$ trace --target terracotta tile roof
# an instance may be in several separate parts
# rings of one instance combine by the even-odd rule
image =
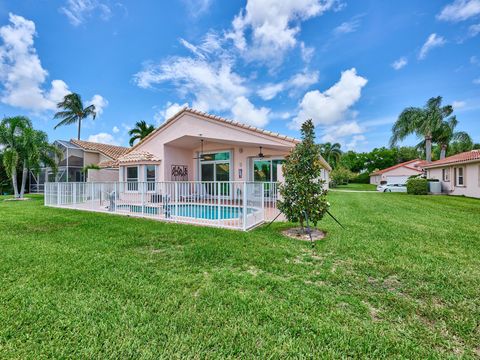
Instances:
[[[480,161],[480,150],[476,149],[478,150],[473,150],[461,153],[451,156],[445,158],[440,160],[435,161],[424,167],[428,168],[440,166],[450,164],[461,163],[473,161],[478,160]]]
[[[125,147],[106,144],[73,139],[69,141],[85,150],[94,151],[98,152],[114,160],[118,159],[122,155],[126,154],[130,149],[130,148]]]
[[[121,163],[138,162],[142,161],[155,162],[161,161],[161,159],[150,153],[145,151],[132,151],[120,157],[119,156],[118,162]]]
[[[119,163],[118,160],[107,160],[109,161],[104,161],[99,163],[98,166],[101,168],[117,168],[119,167]]]
[[[420,172],[422,172],[422,168],[424,163],[427,163],[424,161],[419,159],[415,159],[413,160],[407,161],[384,169],[375,171],[370,174],[370,176],[375,175],[379,175],[384,173],[401,167],[405,167],[412,170]],[[408,165],[412,164],[412,166],[408,166]]]

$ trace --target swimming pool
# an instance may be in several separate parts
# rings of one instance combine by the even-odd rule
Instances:
[[[178,204],[177,206],[173,205],[153,206],[147,206],[124,204],[117,204],[116,209],[120,211],[127,211],[135,213],[140,213],[144,212],[145,214],[152,215],[165,214],[165,217],[178,216],[209,220],[228,219],[237,219],[242,216],[242,209],[238,207],[232,206],[202,205],[204,204]],[[247,212],[249,214],[253,213],[254,209],[250,207]]]

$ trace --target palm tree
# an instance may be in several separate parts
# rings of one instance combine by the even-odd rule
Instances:
[[[446,155],[447,149],[451,143],[460,143],[463,147],[470,148],[474,145],[472,139],[469,134],[463,131],[455,132],[455,127],[457,126],[458,122],[455,116],[453,116],[447,121],[443,121],[438,131],[434,133],[433,137],[435,142],[439,143],[440,149],[440,159],[444,159]]]
[[[22,148],[22,138],[24,129],[31,127],[31,123],[28,118],[21,116],[12,117],[4,118],[0,123],[0,143],[3,147],[3,164],[8,175],[12,182],[15,199],[20,197],[18,189],[17,171],[19,166],[23,151]]]
[[[438,132],[445,118],[449,117],[453,112],[453,108],[451,105],[441,106],[442,101],[442,97],[438,96],[429,99],[423,108],[413,107],[406,108],[399,116],[392,129],[392,136],[390,140],[390,146],[394,146],[400,141],[404,139],[408,136],[414,134],[424,139],[425,143],[426,161],[431,162],[432,144],[432,139],[435,132]],[[448,122],[451,118],[447,120]]]
[[[129,143],[132,147],[136,140],[141,140],[155,130],[155,128],[153,125],[149,124],[147,124],[144,120],[136,122],[135,127],[131,129],[128,133],[131,137]]]
[[[50,167],[55,175],[58,169],[55,157],[60,158],[62,157],[62,153],[60,149],[48,142],[48,137],[46,133],[42,131],[36,130],[31,127],[28,127],[23,130],[22,136],[20,140],[21,144],[21,153],[23,165],[21,190],[19,195],[22,199],[25,192],[26,180],[28,176],[28,172],[32,170],[37,173],[39,173],[42,166]]]
[[[326,160],[329,164],[334,165],[339,161],[342,154],[341,147],[342,146],[338,143],[334,143],[326,142],[328,143],[320,144],[320,149],[322,157]]]
[[[92,116],[94,120],[96,116],[96,110],[93,104],[88,106],[84,108],[80,95],[75,93],[72,93],[65,96],[63,101],[57,104],[57,108],[64,110],[58,112],[54,115],[54,119],[63,119],[53,128],[55,129],[60,126],[69,125],[74,123],[78,123],[78,140],[80,140],[81,130],[81,124],[82,120],[90,116]]]

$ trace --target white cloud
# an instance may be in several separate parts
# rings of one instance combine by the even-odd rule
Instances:
[[[299,23],[310,18],[320,15],[326,11],[334,8],[339,2],[335,0],[248,0],[246,6],[234,19],[232,23],[233,30],[227,34],[228,38],[232,39],[237,49],[249,60],[255,60],[268,61],[269,64],[280,63],[286,51],[296,46],[297,42],[297,36],[300,31]]]
[[[305,89],[314,84],[318,81],[319,75],[318,71],[304,71],[296,74],[286,81],[274,84],[268,84],[256,92],[264,100],[270,100],[274,98],[281,92],[286,90],[290,90],[291,95],[295,95],[299,90]]]
[[[222,111],[230,109],[237,97],[246,95],[248,91],[244,84],[244,79],[236,73],[232,71],[232,63],[227,59],[220,59],[216,61],[201,58],[183,57],[172,57],[158,64],[149,64],[145,65],[143,70],[134,75],[134,80],[139,87],[148,88],[163,82],[172,82],[183,97],[190,93],[194,98],[192,105],[195,108],[205,111],[213,110]]]
[[[118,145],[118,143],[115,139],[111,134],[102,132],[103,133],[93,134],[95,135],[90,135],[87,140],[88,141],[94,142],[107,144],[114,145]]]
[[[257,93],[263,100],[270,100],[276,97],[278,93],[282,92],[285,88],[285,84],[283,83],[279,83],[275,84],[268,84],[259,90]]]
[[[335,84],[324,92],[317,90],[310,91],[306,93],[300,103],[299,111],[297,115],[289,125],[290,127],[298,129],[305,120],[312,119],[315,124],[320,125],[331,125],[341,120],[343,120],[347,112],[360,98],[362,89],[367,83],[367,79],[357,75],[355,67],[342,72],[340,80]]]
[[[212,2],[212,0],[183,0],[183,2],[187,9],[189,16],[195,18],[205,13],[210,9]]]
[[[0,27],[0,38],[4,41],[0,48],[0,81],[3,86],[3,91],[1,97],[1,101],[9,106],[19,107],[34,111],[52,110],[56,108],[56,103],[60,101],[64,96],[70,92],[66,83],[61,80],[52,80],[50,90],[42,88],[49,73],[42,66],[34,45],[35,27],[35,23],[20,16],[9,13],[9,20],[11,24]]]
[[[97,117],[98,116],[100,116],[103,112],[104,108],[108,106],[108,102],[105,98],[100,95],[97,94],[93,96],[91,100],[87,102],[87,105],[92,105],[92,103],[95,107]]]
[[[362,134],[366,131],[355,121],[353,121],[337,125],[327,126],[322,129],[322,134],[319,140],[324,143],[327,142],[333,143],[337,142],[349,150],[355,149],[358,143],[366,143],[366,137]]]
[[[97,0],[67,0],[65,5],[58,10],[66,16],[72,25],[77,26],[81,24],[93,15],[98,15],[101,19],[108,20],[112,15],[112,11],[109,6],[102,2]]]
[[[480,63],[480,61],[477,56],[471,56],[470,58],[470,62],[472,65],[476,65]]]
[[[311,60],[314,54],[315,49],[313,47],[309,47],[304,44],[303,40],[300,44],[301,55],[303,60],[305,63],[309,63]]]
[[[188,107],[188,103],[181,104],[169,102],[168,101],[164,108],[160,110],[154,114],[154,119],[156,120],[157,124],[160,124],[167,120],[184,108]]]
[[[243,96],[239,96],[236,100],[234,105],[232,109],[232,114],[234,119],[240,122],[258,127],[263,127],[268,123],[269,119],[270,109],[264,107],[256,108],[248,99]]]
[[[439,20],[450,21],[454,22],[463,21],[476,16],[480,15],[480,0],[456,0],[446,6],[445,6],[437,17]]]
[[[432,33],[428,38],[426,42],[423,45],[419,53],[418,58],[422,60],[423,59],[425,59],[429,51],[430,51],[434,48],[443,46],[446,42],[446,41],[442,36],[438,36],[436,33]]]
[[[453,106],[454,110],[459,110],[465,107],[466,106],[466,102],[464,101],[453,101],[452,104],[452,108]]]
[[[120,129],[116,126],[115,125],[112,129],[112,131],[115,135],[116,134],[120,132]]]
[[[474,37],[480,34],[480,22],[479,24],[475,24],[470,26],[469,29],[468,33],[469,37]]]
[[[402,57],[394,61],[391,65],[393,69],[398,70],[402,69],[404,67],[408,64],[408,61],[406,57]]]
[[[338,36],[344,34],[352,33],[358,30],[358,29],[360,25],[360,19],[356,18],[352,20],[347,22],[344,22],[338,26],[333,30],[333,33]]]

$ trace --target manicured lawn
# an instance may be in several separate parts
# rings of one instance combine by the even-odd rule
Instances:
[[[376,191],[376,185],[372,184],[364,184],[350,183],[347,185],[338,185],[337,189],[346,190],[352,190],[371,191]]]
[[[244,358],[395,357],[420,358],[471,357],[480,356],[480,200],[441,196],[415,197],[403,194],[382,194],[333,192],[329,195],[333,212],[345,226],[345,231],[328,218],[319,225],[329,233],[313,252],[309,244],[282,237],[279,232],[289,225],[279,223],[247,233],[166,223],[102,214],[44,208],[40,197],[28,202],[0,202],[0,358],[176,358],[185,357],[202,358],[233,357]]]

